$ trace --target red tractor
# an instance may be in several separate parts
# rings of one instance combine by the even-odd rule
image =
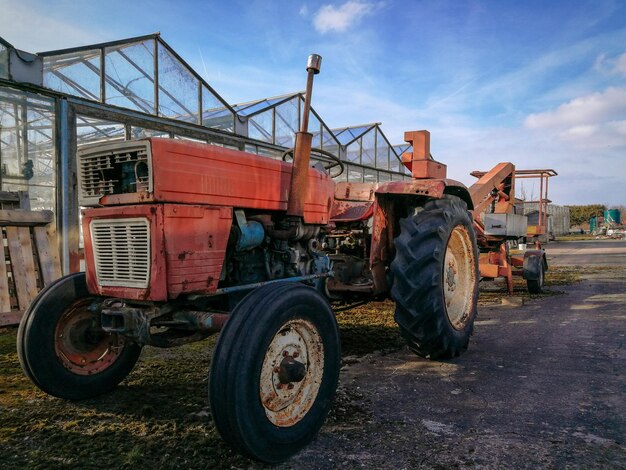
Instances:
[[[236,449],[262,462],[282,462],[310,442],[323,424],[337,387],[340,365],[340,345],[337,324],[328,300],[391,297],[396,301],[395,318],[410,348],[422,357],[455,358],[467,348],[476,313],[478,285],[478,253],[471,213],[472,201],[465,185],[446,178],[446,167],[430,158],[428,131],[406,133],[414,151],[402,157],[414,178],[409,181],[380,183],[335,183],[330,175],[344,169],[341,160],[329,153],[313,150],[318,162],[310,168],[312,135],[307,131],[313,76],[319,72],[320,56],[312,55],[307,65],[308,81],[301,131],[296,134],[293,164],[212,145],[158,138],[89,146],[78,151],[80,205],[90,208],[83,210],[86,272],[68,275],[43,290],[23,317],[18,334],[18,352],[24,372],[41,390],[63,399],[80,400],[110,391],[132,371],[143,346],[169,347],[200,340],[221,330],[213,357],[209,380],[209,396],[214,423],[225,440]]]

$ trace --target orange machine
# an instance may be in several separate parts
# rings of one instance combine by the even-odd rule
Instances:
[[[497,165],[488,172],[475,171],[470,174],[479,180],[469,188],[474,204],[474,220],[480,249],[479,264],[480,276],[485,279],[505,277],[509,293],[513,292],[513,275],[520,275],[527,280],[528,291],[536,294],[542,291],[545,272],[548,268],[547,259],[536,235],[545,234],[547,197],[547,178],[557,175],[554,170],[516,170],[514,164],[505,162]],[[519,178],[534,178],[538,176],[541,180],[538,226],[528,226],[526,215],[516,213],[515,200],[515,181]],[[527,238],[534,239],[534,249],[525,249],[522,254],[510,254],[509,241],[527,240]]]
[[[401,158],[414,177],[409,181],[378,183],[335,183],[328,172],[344,169],[337,156],[311,148],[312,135],[307,131],[313,77],[319,70],[320,56],[310,57],[302,129],[296,135],[293,164],[211,145],[157,138],[81,148],[77,156],[80,203],[83,207],[86,273],[69,275],[44,290],[26,313],[19,331],[18,348],[23,369],[38,387],[53,395],[68,399],[89,398],[111,390],[132,370],[143,345],[170,347],[199,340],[222,330],[212,361],[209,384],[212,415],[218,431],[232,446],[258,460],[273,463],[283,461],[310,441],[322,425],[336,389],[340,364],[340,348],[336,321],[327,300],[347,301],[391,296],[396,302],[395,318],[411,349],[425,358],[456,357],[467,348],[476,312],[478,285],[478,249],[471,216],[472,196],[461,183],[446,178],[446,166],[430,158],[430,134],[426,131],[407,132],[405,138],[414,149]],[[324,159],[326,171],[309,167],[312,152]]]

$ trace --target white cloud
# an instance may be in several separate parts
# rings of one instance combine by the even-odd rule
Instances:
[[[626,88],[611,87],[602,92],[598,92],[576,98],[560,106],[554,110],[529,115],[525,121],[525,126],[530,129],[553,128],[565,127],[570,128],[577,126],[591,125],[613,120],[617,118],[626,117]]]
[[[626,77],[626,53],[622,53],[617,59],[616,57],[613,68],[613,72],[622,76]]]
[[[299,11],[299,15],[303,17],[309,16],[308,15],[308,8],[306,4],[303,4],[300,9]]]
[[[611,75],[620,75],[626,77],[626,53],[622,53],[622,54],[616,57],[609,57],[605,52],[597,57],[594,64],[593,69],[602,73]]]
[[[108,39],[101,32],[82,28],[76,23],[69,20],[65,21],[43,14],[38,7],[22,2],[10,2],[10,5],[3,5],[0,17],[0,28],[1,36],[15,47],[28,52],[40,52],[97,43]]]
[[[323,34],[331,31],[338,32],[345,32],[351,26],[357,23],[363,17],[372,13],[375,8],[375,4],[356,0],[350,0],[337,7],[332,5],[323,5],[316,13],[314,19],[314,25],[317,31]]]
[[[598,125],[581,125],[579,126],[575,126],[568,129],[564,131],[561,135],[565,138],[570,138],[574,139],[590,137],[598,130]]]

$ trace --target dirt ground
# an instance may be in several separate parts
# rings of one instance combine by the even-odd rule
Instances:
[[[503,288],[499,285],[483,287],[476,330],[467,353],[452,362],[426,361],[406,351],[393,321],[393,305],[389,302],[376,302],[338,314],[342,337],[343,363],[341,382],[333,412],[317,439],[305,450],[278,468],[626,468],[626,354],[624,349],[626,323],[626,242],[574,242],[549,245],[548,293],[529,297],[520,281],[514,296],[524,304],[516,307],[502,306]],[[255,468],[261,466],[231,452],[213,428],[207,405],[207,376],[213,340],[170,350],[144,349],[139,365],[115,392],[95,400],[73,403],[52,398],[36,390],[21,373],[15,352],[15,330],[0,330],[0,468]],[[569,266],[570,260],[580,260],[584,254],[586,267]]]

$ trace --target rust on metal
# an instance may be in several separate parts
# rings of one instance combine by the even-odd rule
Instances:
[[[334,222],[347,222],[362,221],[370,218],[373,214],[373,210],[374,202],[368,202],[340,201],[335,200],[332,210],[330,219]]]
[[[65,368],[77,375],[91,375],[103,372],[113,365],[120,356],[125,346],[125,339],[117,334],[106,333],[99,327],[99,317],[88,310],[93,298],[87,298],[76,302],[62,315],[56,326],[54,336],[54,347],[57,358]]]
[[[310,158],[311,154],[312,134],[308,132],[308,126],[311,102],[314,75],[320,72],[321,56],[313,54],[309,58],[307,64],[307,82],[303,112],[300,131],[296,133],[289,193],[287,204],[287,215],[300,218],[304,217],[304,207],[307,197],[309,189],[309,183],[308,179]]]
[[[548,198],[548,186],[549,178],[559,174],[553,169],[533,169],[529,170],[516,170],[516,178],[540,178],[539,201],[528,201],[529,203],[538,203],[538,224],[535,226],[528,226],[528,236],[536,236],[546,234],[547,224],[547,205],[551,202]]]
[[[448,179],[434,179],[432,180],[423,180],[401,181],[381,183],[376,190],[376,194],[401,194],[422,196],[426,196],[430,198],[442,198],[447,185],[464,187],[463,183]]]
[[[375,193],[380,183],[366,183],[344,182],[340,182],[336,184],[334,195],[336,200],[359,201],[366,201],[373,202]]]
[[[412,151],[403,153],[401,158],[403,163],[411,172],[414,179],[445,179],[447,174],[447,166],[444,164],[433,159],[430,152],[430,133],[424,129],[417,131],[406,131],[403,139],[412,146]]]
[[[515,166],[509,162],[501,162],[488,172],[483,172],[475,171],[470,174],[480,179],[469,188],[470,196],[474,203],[474,213],[478,215],[482,213],[491,203],[495,201],[497,206],[496,213],[505,213],[512,212],[513,208],[514,184],[514,178]]]
[[[324,372],[324,356],[323,341],[316,327],[310,321],[300,318],[287,321],[275,335],[269,345],[264,358],[259,379],[259,396],[267,417],[272,424],[279,427],[290,427],[300,422],[306,415],[313,405],[318,394]]]
[[[287,215],[298,217],[304,217],[304,205],[308,195],[308,180],[312,138],[312,134],[305,132],[298,132],[296,136],[292,174],[290,184],[289,195],[287,203]]]

